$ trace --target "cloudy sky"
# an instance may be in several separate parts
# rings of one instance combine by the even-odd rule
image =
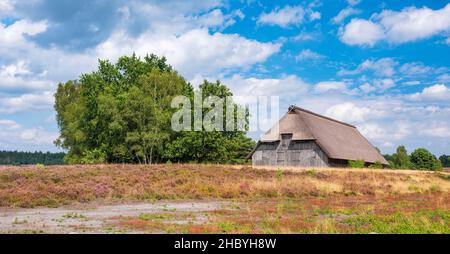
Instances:
[[[61,0],[0,0],[0,150],[59,150],[52,143],[58,134],[53,107],[53,94],[58,83],[78,78],[81,73],[94,71],[98,58],[115,60],[120,56],[135,52],[139,55],[150,53],[166,56],[170,64],[196,86],[204,78],[221,80],[232,88],[235,95],[279,95],[281,100],[281,110],[285,112],[287,105],[294,104],[354,124],[375,145],[385,153],[392,153],[397,145],[404,144],[410,150],[423,146],[437,154],[450,153],[450,4],[446,1],[371,1],[367,0],[267,1],[183,1],[95,0],[83,1]]]

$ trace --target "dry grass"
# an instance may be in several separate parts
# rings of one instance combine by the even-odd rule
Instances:
[[[250,200],[283,197],[287,198],[361,196],[383,196],[412,193],[448,195],[450,188],[449,174],[415,171],[357,169],[305,169],[273,170],[252,169],[248,166],[175,164],[171,165],[132,165],[52,166],[41,168],[31,166],[25,167],[0,167],[0,207],[23,207],[46,206],[53,207],[80,202],[84,203],[93,201],[112,202],[139,200],[184,199],[243,199]]]

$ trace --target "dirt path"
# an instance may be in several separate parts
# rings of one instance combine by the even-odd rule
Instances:
[[[131,217],[143,214],[192,213],[196,215],[194,221],[177,221],[174,223],[200,223],[207,219],[204,215],[206,212],[221,209],[225,209],[231,205],[227,202],[211,201],[183,201],[177,202],[163,201],[165,202],[145,203],[137,203],[106,205],[76,208],[71,207],[51,208],[9,209],[0,209],[0,232],[25,233],[115,233],[115,229],[111,227],[113,219],[119,217]],[[142,233],[137,231],[128,233]]]

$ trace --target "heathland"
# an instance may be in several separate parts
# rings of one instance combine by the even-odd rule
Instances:
[[[11,232],[51,233],[60,232],[135,232],[152,233],[156,232],[205,233],[428,233],[450,233],[450,173],[443,172],[403,170],[330,168],[310,169],[254,169],[249,166],[203,164],[170,164],[148,165],[106,164],[94,165],[0,167],[0,210],[3,216],[0,220],[0,232]]]

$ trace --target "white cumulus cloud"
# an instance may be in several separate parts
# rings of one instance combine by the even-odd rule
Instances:
[[[23,19],[15,22],[11,25],[7,26],[1,23],[0,24],[0,34],[3,36],[0,36],[0,45],[13,43],[17,43],[22,42],[22,38],[26,35],[35,35],[44,32],[47,28],[47,22],[45,21],[34,22],[27,20]]]
[[[343,103],[335,105],[327,109],[325,114],[330,117],[339,120],[346,122],[361,122],[365,121],[372,112],[370,108],[364,107],[360,107],[350,102],[346,102],[348,103]]]
[[[248,39],[236,34],[226,34],[218,33],[210,34],[207,29],[193,29],[181,35],[160,35],[150,32],[144,33],[137,37],[130,37],[123,31],[118,31],[110,38],[99,45],[96,49],[97,53],[101,58],[116,59],[122,55],[128,55],[135,52],[139,55],[144,55],[150,52],[166,57],[171,65],[178,70],[189,79],[200,73],[203,75],[212,75],[228,69],[247,67],[259,62],[263,62],[271,55],[279,51],[281,45],[277,43],[264,43]]]
[[[375,43],[384,38],[384,33],[383,28],[379,25],[369,20],[359,19],[353,19],[343,28],[341,28],[339,32],[341,41],[347,44],[352,45],[373,46]]]
[[[16,121],[7,119],[0,119],[0,128],[15,129],[17,129],[21,127]]]
[[[442,138],[450,138],[450,127],[444,122],[440,122],[442,123],[434,123],[432,124],[434,125],[425,127],[420,133],[421,134],[426,136]]]
[[[427,7],[418,8],[414,7],[409,7],[405,8],[400,11],[384,10],[381,13],[373,14],[370,19],[352,19],[340,32],[340,40],[349,45],[372,46],[381,41],[385,41],[392,44],[399,44],[427,38],[440,34],[444,34],[450,31],[450,4],[447,5],[441,9],[434,10]]]
[[[39,77],[40,74],[33,73],[29,68],[27,63],[24,61],[19,61],[12,64],[0,66],[0,91],[12,91],[43,90],[53,88],[54,82],[47,80],[41,78],[43,77]]]
[[[380,124],[372,123],[366,123],[364,124],[358,125],[358,130],[366,137],[373,140],[377,140],[384,139],[386,136],[386,131]]]
[[[346,8],[341,10],[336,16],[332,18],[331,22],[335,24],[339,24],[344,21],[347,17],[361,13],[362,12],[358,9],[352,8],[353,7],[348,7]]]
[[[288,5],[282,8],[278,8],[268,13],[262,13],[259,17],[257,21],[258,24],[275,25],[283,27],[287,27],[291,25],[299,25],[304,21],[305,17],[305,9],[300,6],[290,6]],[[315,18],[317,18],[317,14],[315,14]]]
[[[14,9],[13,4],[11,0],[0,0],[0,14],[2,13],[6,13],[10,12]]]
[[[315,92],[319,93],[323,93],[331,91],[346,92],[347,90],[347,84],[346,82],[338,81],[325,81],[315,84],[314,89]]]
[[[46,92],[38,93],[24,94],[14,97],[10,97],[0,98],[0,113],[9,113],[7,114],[23,111],[46,110],[51,110],[54,102],[53,92],[48,91]]]
[[[377,60],[375,60],[369,59],[362,62],[356,69],[352,70],[345,70],[345,69],[338,71],[338,73],[337,74],[342,76],[345,75],[354,75],[359,74],[365,71],[372,71],[375,75],[383,77],[389,77],[394,75],[396,71],[395,68],[398,64],[396,60],[392,58],[387,57],[385,58],[381,58]]]
[[[443,84],[435,84],[435,85],[428,87],[424,88],[421,92],[415,93],[408,96],[413,100],[446,100],[450,101],[450,88]]]
[[[310,85],[299,77],[294,75],[290,75],[285,77],[279,78],[257,78],[253,77],[245,78],[239,75],[235,75],[228,79],[224,79],[224,83],[228,85],[233,89],[234,95],[241,96],[280,96],[282,100],[287,97],[292,98],[306,93],[309,89]]]
[[[308,49],[304,49],[306,50],[302,50],[299,54],[295,56],[295,60],[297,61],[310,60],[318,60],[324,58],[324,56],[320,54],[315,52]]]
[[[47,131],[40,127],[28,128],[18,125],[20,124],[15,123],[15,127],[11,128],[7,125],[2,125],[2,122],[8,121],[15,122],[11,120],[0,120],[0,149],[4,149],[11,146],[13,147],[22,146],[24,145],[29,147],[31,146],[36,148],[32,150],[40,150],[40,146],[44,145],[47,146],[52,146],[54,140],[58,137],[58,133],[56,132]]]

